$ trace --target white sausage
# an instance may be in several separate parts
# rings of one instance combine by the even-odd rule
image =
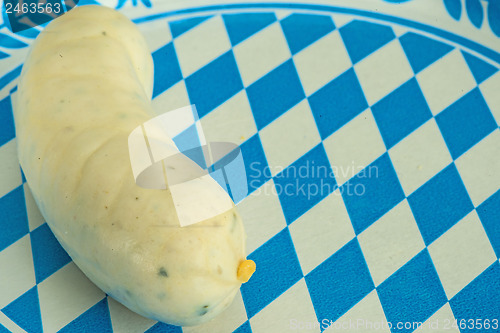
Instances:
[[[135,312],[150,318],[177,325],[195,325],[209,320],[228,307],[241,284],[253,272],[252,263],[245,260],[245,235],[241,220],[235,209],[191,226],[179,227],[169,190],[143,189],[135,184],[128,154],[127,138],[132,130],[154,116],[150,104],[153,81],[153,64],[144,39],[132,22],[114,10],[99,6],[82,6],[74,9],[50,23],[34,42],[21,74],[14,113],[20,162],[39,208],[57,239],[84,273],[100,288]]]

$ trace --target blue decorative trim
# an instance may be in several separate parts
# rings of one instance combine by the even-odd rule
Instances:
[[[444,4],[447,11],[450,16],[456,20],[460,20],[462,9],[462,7],[461,0],[443,0]]]
[[[466,9],[469,19],[476,28],[480,28],[482,26],[484,15],[482,6],[480,0],[466,0]]]
[[[488,22],[492,31],[496,36],[500,37],[500,0],[465,0],[465,10],[470,21],[477,29],[481,28],[484,18],[484,9],[481,1],[488,4],[486,9]],[[456,20],[460,20],[462,13],[462,0],[443,0],[444,5],[449,15]]]
[[[490,26],[491,30],[493,31],[496,36],[500,37],[500,0],[489,0],[488,11],[488,19]]]
[[[211,11],[223,10],[246,9],[252,9],[256,8],[261,9],[293,9],[319,11],[335,13],[355,15],[385,21],[402,25],[419,30],[427,32],[461,45],[482,55],[500,64],[500,53],[495,51],[476,42],[448,31],[421,23],[402,18],[376,12],[372,12],[365,10],[325,5],[303,4],[281,3],[249,3],[245,4],[232,4],[207,6],[178,10],[155,14],[132,20],[138,24],[144,22],[172,16]],[[500,10],[500,0],[490,0],[490,6],[496,2]],[[493,11],[495,17],[500,18],[500,12]],[[500,19],[498,29],[500,30]]]
[[[129,0],[118,0],[118,2],[115,8],[115,9],[119,9],[123,7]],[[152,7],[152,4],[150,0],[140,0],[140,1],[145,7],[150,8]],[[136,7],[138,4],[137,0],[131,0],[133,6]]]
[[[470,21],[476,28],[480,29],[482,25],[485,15],[483,6],[480,1],[487,3],[487,19],[489,22],[490,27],[492,31],[496,36],[500,37],[500,0],[465,0],[465,10]],[[444,7],[449,15],[455,20],[459,21],[462,15],[462,0],[443,0]],[[382,0],[384,1],[394,3],[400,3],[412,0]]]
[[[27,44],[10,36],[6,34],[0,33],[0,46],[7,48],[15,48],[13,49],[22,48],[28,46]]]
[[[173,16],[224,10],[245,9],[293,9],[325,12],[355,15],[384,21],[401,25],[418,30],[427,32],[460,45],[476,52],[500,64],[500,53],[471,40],[448,31],[421,23],[402,18],[376,12],[372,12],[365,10],[325,5],[305,4],[283,3],[243,3],[241,4],[232,4],[205,6],[171,11],[155,14],[134,19],[133,22],[139,24],[150,21]],[[496,35],[500,36],[500,0],[489,0],[488,13],[488,17],[492,30]],[[20,74],[22,66],[21,65],[5,75],[0,80],[0,90]],[[468,14],[476,25],[481,21],[477,13]],[[151,3],[147,0],[139,0],[146,6]],[[119,0],[117,6],[123,5],[127,0]],[[472,4],[470,8],[477,7],[477,4]],[[133,4],[137,4],[137,0],[132,0]],[[446,2],[452,3],[452,1],[443,0]],[[391,2],[393,0],[384,0]]]
[[[20,65],[2,77],[0,79],[0,90],[2,89],[13,80],[19,76],[21,72],[22,68],[22,65]]]

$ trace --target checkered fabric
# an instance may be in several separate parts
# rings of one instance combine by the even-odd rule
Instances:
[[[222,332],[355,331],[364,328],[366,332],[477,332],[459,321],[482,319],[484,332],[499,332],[500,304],[500,74],[498,66],[484,57],[426,33],[360,17],[313,12],[285,11],[240,11],[197,16],[171,21],[160,19],[141,23],[152,52],[155,66],[154,109],[162,112],[195,103],[208,141],[228,141],[241,145],[251,194],[239,205],[247,232],[249,257],[257,263],[257,271],[250,281],[243,285],[231,308],[214,321],[200,327],[182,328],[154,322],[134,314],[98,289],[81,273],[58,243],[38,210],[18,164],[10,95],[0,100],[0,332]],[[440,330],[433,330],[430,325],[438,322]],[[412,323],[424,323],[418,330]]]

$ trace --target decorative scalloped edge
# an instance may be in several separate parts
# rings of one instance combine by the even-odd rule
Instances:
[[[483,23],[486,10],[486,15],[491,31],[498,37],[500,37],[500,0],[465,0],[465,10],[470,21],[476,28],[480,29]],[[454,19],[458,21],[461,17],[463,8],[462,4],[462,0],[443,0],[444,5],[449,15]],[[392,0],[384,0],[388,2]],[[482,5],[487,3],[487,6]]]

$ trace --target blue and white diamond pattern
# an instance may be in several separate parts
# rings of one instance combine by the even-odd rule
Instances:
[[[361,319],[366,323],[452,321],[471,318],[498,319],[500,299],[500,98],[500,73],[497,65],[458,47],[409,29],[346,15],[291,11],[244,11],[189,17],[175,21],[162,19],[147,21],[138,26],[147,33],[157,33],[148,39],[156,68],[153,106],[158,113],[195,103],[209,141],[231,141],[241,146],[249,182],[250,195],[239,206],[248,232],[249,258],[257,262],[258,270],[249,282],[243,286],[229,310],[212,322],[196,328],[179,328],[139,317],[100,291],[77,268],[57,242],[39,212],[18,164],[10,94],[0,100],[0,330],[35,332],[77,331],[124,332],[280,332],[303,329],[313,332],[334,332]],[[291,171],[312,165],[329,171],[322,176],[296,177]],[[379,332],[425,332],[425,325],[420,328],[381,327]],[[300,190],[320,187],[317,194]]]

